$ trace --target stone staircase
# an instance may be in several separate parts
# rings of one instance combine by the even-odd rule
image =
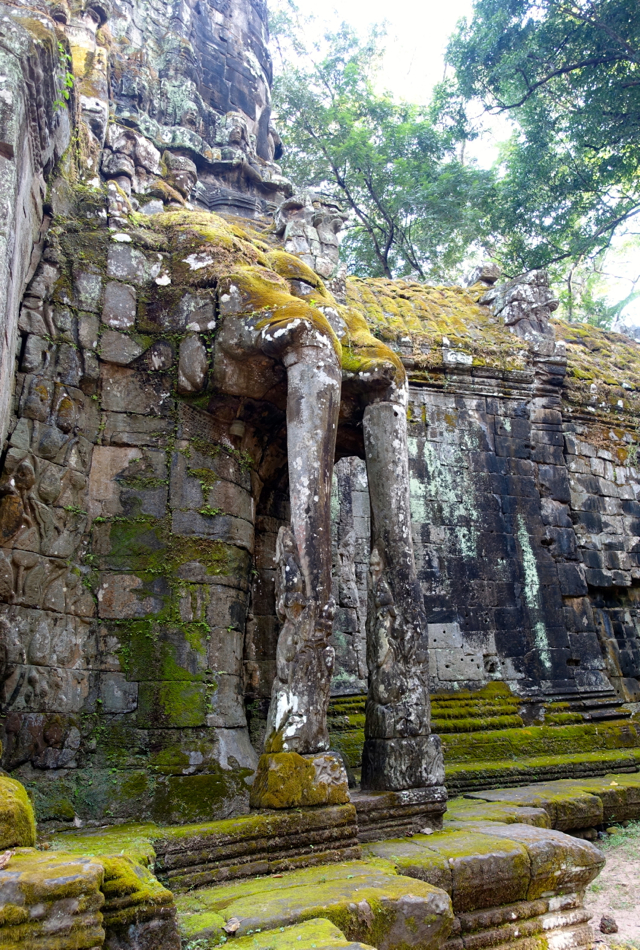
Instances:
[[[570,697],[548,701],[527,701],[512,695],[504,684],[494,683],[479,692],[462,692],[432,696],[432,731],[442,736],[447,786],[450,794],[485,788],[519,785],[568,777],[578,778],[603,775],[609,772],[636,772],[640,766],[640,726],[614,697],[591,696]],[[333,748],[343,754],[357,782],[364,738],[365,695],[335,698],[331,704],[328,718]]]

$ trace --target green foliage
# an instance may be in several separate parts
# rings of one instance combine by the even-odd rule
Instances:
[[[499,197],[493,208],[493,229],[505,239],[501,255],[508,269],[515,272],[566,260],[576,263],[607,248],[613,235],[640,211],[640,83],[637,76],[640,53],[640,8],[634,0],[502,0],[477,0],[471,22],[462,21],[449,46],[449,60],[455,67],[460,95],[467,101],[480,98],[489,112],[506,114],[517,123],[517,130],[502,152]],[[594,299],[586,301],[596,322],[605,323],[610,317]]]
[[[58,111],[66,106],[70,97],[71,90],[74,84],[74,78],[73,74],[69,69],[72,59],[62,42],[58,42],[58,55],[60,67],[62,71],[62,84],[57,97],[53,104],[54,110]]]
[[[327,35],[310,50],[303,48],[295,21],[282,13],[271,20],[282,64],[274,86],[274,101],[285,146],[283,165],[288,176],[334,198],[350,212],[343,252],[349,268],[360,275],[440,277],[461,263],[471,245],[486,236],[486,224],[494,176],[461,160],[467,128],[463,113],[443,89],[430,108],[417,107],[375,90],[376,68],[381,52],[380,33],[375,29],[364,42],[347,24]]]

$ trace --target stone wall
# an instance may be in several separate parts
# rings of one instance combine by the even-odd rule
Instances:
[[[0,441],[5,439],[14,381],[14,354],[17,342],[19,304],[27,282],[32,277],[43,247],[43,237],[51,218],[45,214],[46,184],[47,177],[69,142],[71,128],[67,110],[54,107],[61,79],[55,23],[48,14],[2,6],[3,28],[0,38],[0,190],[1,202],[0,227],[0,396]]]
[[[337,429],[333,536],[335,693],[364,692],[369,664],[392,662],[382,635],[366,657],[367,600],[376,605],[378,634],[415,606],[413,580],[393,593],[378,557],[376,592],[367,591],[370,518],[363,461],[367,436],[370,467],[378,465],[378,521],[383,525],[392,499],[404,506],[406,473],[382,439],[395,426],[396,445],[404,446],[405,369],[409,377],[409,449],[414,539],[428,624],[432,690],[474,690],[500,679],[522,697],[567,697],[638,699],[637,599],[640,541],[636,448],[638,345],[612,334],[552,327],[549,289],[540,273],[487,292],[497,275],[487,270],[472,288],[429,288],[412,281],[345,281],[338,262],[339,210],[306,193],[293,198],[274,161],[278,136],[270,129],[265,9],[259,4],[237,2],[223,8],[105,5],[37,7],[27,23],[13,7],[0,49],[16,98],[0,153],[7,236],[3,399],[8,409],[0,486],[0,684],[4,767],[29,786],[42,821],[148,819],[174,823],[245,813],[276,671],[283,691],[294,657],[276,654],[283,611],[301,608],[302,569],[276,540],[297,508],[307,561],[323,580],[323,657],[331,659],[328,555],[309,511],[320,501],[328,511],[329,473]],[[407,518],[398,529],[387,570],[412,569]],[[315,388],[330,379],[325,422],[308,433],[305,411],[322,403]],[[70,107],[52,105],[68,62],[76,78]],[[404,677],[423,676],[425,664],[407,660],[419,638],[407,635]],[[288,448],[298,424],[298,483],[290,483]],[[428,740],[428,700],[422,688],[420,737]],[[48,72],[41,99],[28,97],[41,69]],[[210,208],[246,212],[253,220],[211,215]],[[301,352],[297,390],[286,381]],[[296,674],[307,691],[315,689],[301,663]],[[311,464],[322,431],[322,464]],[[323,383],[317,352],[328,352]],[[283,608],[276,617],[277,576]],[[60,155],[73,124],[73,145]],[[282,587],[287,565],[296,577]]]
[[[503,680],[519,695],[566,699],[610,694],[613,685],[620,700],[637,701],[640,672],[637,615],[640,480],[635,455],[637,436],[633,405],[627,403],[633,388],[625,377],[612,381],[604,364],[585,363],[585,349],[626,365],[632,376],[636,350],[613,333],[604,341],[554,323],[547,325],[569,339],[538,343],[536,359],[522,369],[473,368],[473,357],[443,338],[441,373],[410,387],[409,440],[414,541],[429,625],[431,688],[437,692],[480,688],[492,680]],[[366,511],[366,499],[342,478],[334,518],[337,531],[356,506]],[[365,621],[349,616],[350,637],[363,648],[366,638]],[[415,346],[410,354],[399,339],[397,347],[410,371],[417,368]],[[368,528],[364,522],[355,523],[356,547],[366,549]],[[352,558],[335,573],[364,570],[363,560]],[[620,388],[625,400],[602,395],[602,385]],[[354,666],[349,656],[338,654],[344,679]]]

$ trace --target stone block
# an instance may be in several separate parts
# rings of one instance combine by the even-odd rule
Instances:
[[[187,394],[201,392],[205,385],[209,366],[209,362],[206,347],[198,335],[191,333],[184,337],[180,344],[179,354],[177,387],[179,392]]]
[[[566,831],[594,827],[602,823],[602,803],[600,799],[577,786],[567,787],[564,783],[547,782],[515,789],[505,789],[472,793],[467,797],[493,802],[509,803],[520,806],[542,808],[547,812],[552,827],[557,830]]]
[[[119,494],[119,483],[115,480],[116,476],[126,471],[130,463],[143,457],[139,448],[128,447],[96,446],[93,452],[91,468],[89,478],[89,513],[92,518],[99,516],[108,517],[121,513]]]
[[[506,802],[489,802],[460,797],[448,801],[445,817],[446,822],[494,821],[506,824],[516,823],[533,825],[538,827],[551,828],[551,821],[546,811],[540,807],[532,807]]]
[[[497,456],[507,458],[519,458],[528,459],[531,454],[531,446],[529,442],[522,439],[506,438],[496,436],[495,440]]]
[[[583,570],[580,565],[574,564],[566,564],[558,563],[557,568],[561,592],[563,596],[579,597],[587,594],[588,589]]]
[[[85,670],[77,670],[58,667],[17,664],[0,688],[1,701],[15,713],[20,712],[34,713],[54,710],[59,713],[77,713],[87,708],[90,698],[90,674]]]
[[[247,722],[244,704],[243,682],[241,676],[229,674],[223,671],[217,671],[214,680],[209,689],[206,722],[209,727],[217,727],[235,729],[246,727]]]
[[[297,950],[309,947],[321,947],[325,950],[373,950],[366,945],[358,942],[349,941],[340,930],[326,919],[318,918],[291,926],[262,932],[248,936],[234,939],[235,950]]]
[[[30,848],[20,848],[12,858],[9,865],[0,871],[0,899],[5,909],[4,919],[0,925],[0,944],[15,948],[24,947],[30,950],[49,950],[53,939],[61,946],[92,950],[103,945],[105,934],[101,912],[105,899],[101,889],[105,870],[98,859],[52,853],[43,853]]]
[[[102,408],[110,412],[159,416],[168,414],[173,405],[170,380],[164,376],[147,374],[123,367],[110,364],[102,364]]]
[[[543,524],[567,528],[572,528],[572,523],[568,505],[559,502],[547,496],[540,499],[540,507]]]
[[[408,946],[418,946],[423,950],[434,950],[442,944],[451,930],[453,919],[450,900],[445,892],[423,881],[409,879],[386,872],[377,865],[368,865],[364,862],[345,862],[304,870],[294,871],[275,881],[271,878],[255,879],[225,887],[224,891],[230,900],[223,909],[220,904],[221,888],[208,888],[177,899],[186,939],[219,939],[225,924],[232,916],[241,921],[236,937],[241,937],[249,931],[273,929],[320,917],[341,926],[349,939],[376,944],[377,950],[396,950]]]
[[[438,679],[444,682],[453,681],[481,681],[485,679],[483,656],[479,654],[468,653],[464,650],[449,649],[435,650],[436,662],[436,668]]]
[[[134,413],[112,412],[106,412],[106,424],[103,435],[103,444],[110,445],[135,446],[151,446],[156,447],[166,442],[173,429],[173,423],[171,419],[152,416],[145,416]]]
[[[482,834],[467,829],[458,831],[437,832],[425,840],[425,851],[434,851],[447,860],[451,874],[451,894],[454,912],[460,913],[485,907],[493,907],[514,902],[526,898],[530,884],[529,858],[527,850],[521,843],[503,838],[499,841],[489,833]]]
[[[157,252],[149,251],[145,253],[127,244],[113,244],[109,247],[107,263],[107,276],[120,281],[128,281],[139,286],[143,285],[157,278],[162,271],[164,260],[162,255]]]
[[[109,326],[117,330],[127,330],[134,326],[136,317],[136,291],[134,287],[117,281],[110,281],[106,283],[102,316],[102,321]]]
[[[571,500],[571,492],[569,484],[569,480],[565,470],[561,463],[556,463],[552,464],[544,464],[539,466],[538,473],[540,484],[544,490],[542,494],[547,494],[557,501],[567,503]]]
[[[143,353],[144,347],[131,337],[114,330],[107,330],[100,336],[99,351],[99,355],[103,361],[122,366],[127,366]]]
[[[556,831],[519,824],[505,826],[495,823],[475,825],[477,829],[493,837],[509,840],[525,847],[529,857],[531,878],[527,895],[527,900],[533,900],[546,896],[568,894],[582,891],[599,873],[604,864],[604,856],[600,850],[588,842]]]
[[[99,616],[104,619],[127,619],[140,618],[161,613],[166,608],[170,594],[164,578],[158,577],[145,581],[133,574],[107,574],[102,575],[101,582],[97,595]]]
[[[102,296],[103,284],[100,270],[95,265],[87,264],[76,264],[73,268],[75,299],[76,305],[82,310],[97,312],[99,310]]]
[[[462,649],[463,645],[462,636],[459,625],[456,621],[455,623],[427,623],[428,646],[430,650],[441,649]]]
[[[99,681],[100,699],[101,704],[100,711],[106,714],[121,714],[133,712],[137,708],[138,690],[138,684],[128,682],[122,673],[113,672],[102,674]]]
[[[373,790],[399,790],[444,785],[444,769],[440,739],[437,735],[386,739],[366,739],[364,744],[362,766],[362,787]]]
[[[159,727],[200,727],[206,725],[206,718],[209,706],[208,688],[205,684],[180,680],[159,682],[139,682],[138,703],[136,717],[137,725],[142,728]]]
[[[0,849],[5,850],[12,848],[30,848],[35,846],[36,838],[36,827],[34,810],[25,788],[21,783],[3,774],[0,778]]]
[[[253,525],[242,519],[225,514],[216,515],[202,514],[196,511],[184,511],[174,510],[172,517],[172,532],[183,537],[199,537],[223,541],[227,543],[241,547],[252,553],[254,548],[254,534]]]
[[[272,808],[279,809],[315,806],[337,805],[349,802],[347,774],[341,757],[335,753],[323,752],[302,756],[294,752],[267,753],[260,757],[256,774],[251,790],[250,799],[252,808]]]

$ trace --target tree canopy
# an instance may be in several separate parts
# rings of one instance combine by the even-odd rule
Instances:
[[[376,91],[374,80],[380,49],[380,35],[374,32],[363,42],[351,28],[343,26],[310,51],[299,44],[274,83],[274,101],[285,146],[283,166],[291,178],[339,198],[351,212],[350,224],[342,246],[349,266],[363,275],[388,276],[441,277],[467,257],[469,247],[486,234],[493,176],[461,160],[460,147],[465,135],[463,111],[450,109],[440,122],[433,109],[421,108]]]
[[[382,49],[382,33],[376,30],[364,41],[346,24],[305,46],[303,37],[310,35],[308,20],[302,25],[293,0],[280,0],[285,4],[272,20],[277,47],[287,52],[276,59],[274,102],[285,147],[283,165],[290,177],[341,200],[351,213],[342,248],[347,267],[362,275],[456,281],[471,262],[489,256],[501,264],[507,277],[547,266],[560,294],[562,316],[608,326],[639,294],[640,272],[613,304],[610,300],[610,267],[624,235],[628,247],[639,246],[634,220],[640,211],[640,7],[635,0],[477,0],[470,22],[462,21],[449,44],[448,59],[456,73],[434,90],[430,105],[416,106],[379,91],[376,72]],[[489,171],[472,161],[473,139],[486,128],[491,113],[509,116],[514,130]]]
[[[503,151],[500,200],[495,207],[494,227],[503,237],[502,257],[513,269],[527,269],[563,260],[578,261],[607,247],[614,232],[640,212],[640,4],[632,0],[477,0],[470,24],[463,21],[449,46],[449,59],[455,68],[459,92],[466,100],[480,99],[488,111],[506,113],[517,123],[517,132]]]

